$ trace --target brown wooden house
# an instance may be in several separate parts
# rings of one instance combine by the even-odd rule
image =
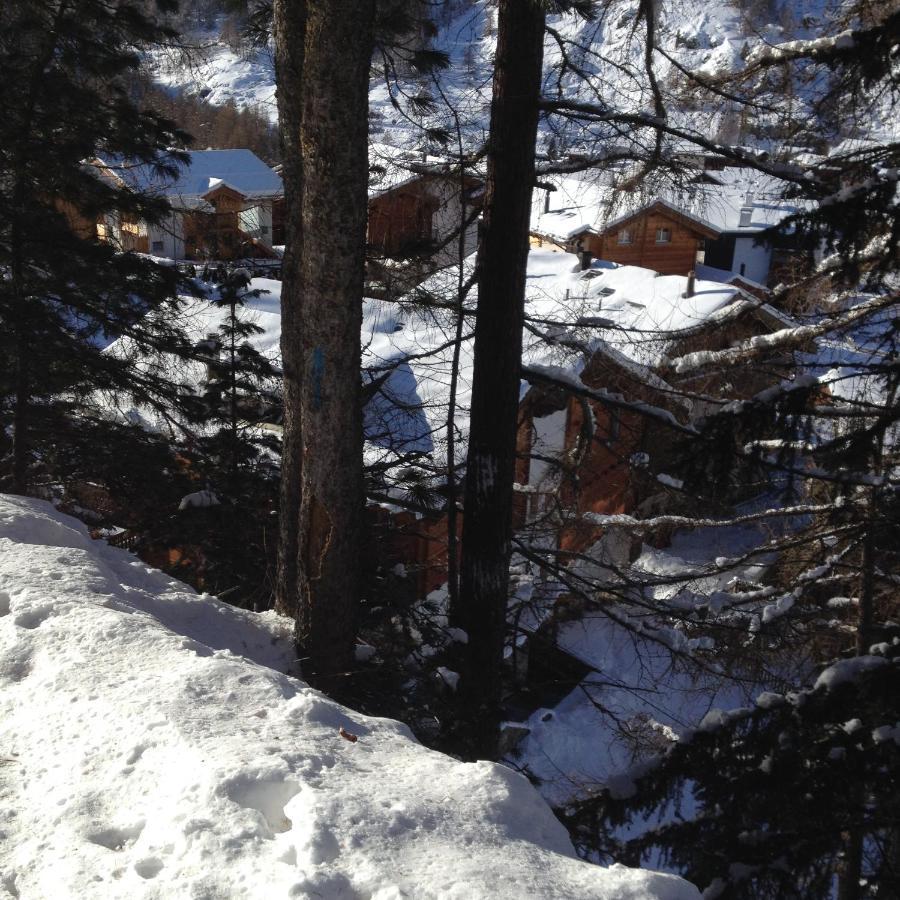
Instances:
[[[368,223],[367,242],[371,253],[388,257],[407,257],[420,254],[436,257],[440,266],[445,255],[449,263],[457,259],[457,247],[454,239],[448,255],[445,245],[462,226],[466,231],[467,247],[470,253],[475,247],[476,227],[474,221],[469,221],[480,206],[481,179],[466,175],[462,202],[460,198],[460,181],[457,173],[425,173],[412,174],[407,180],[386,189],[371,191],[368,206]]]
[[[652,269],[664,275],[686,275],[697,266],[699,252],[703,250],[705,241],[717,238],[720,233],[710,225],[685,213],[664,200],[658,199],[644,207],[612,221],[600,233],[587,229],[574,239],[574,250],[589,251],[592,257],[625,265],[634,265]]]
[[[396,189],[374,197],[369,202],[367,244],[374,250],[387,256],[413,253],[418,249],[426,250],[433,245],[435,237],[435,216],[441,205],[441,201],[427,179],[422,178]]]
[[[590,514],[610,515],[630,513],[662,488],[640,460],[651,453],[658,460],[674,442],[675,433],[660,426],[635,410],[619,409],[536,383],[521,402],[517,440],[517,482],[529,485],[529,492],[519,497],[515,511],[516,528],[548,515],[554,507],[558,521],[557,546],[568,553],[582,553],[602,538],[605,529],[590,520]],[[645,367],[635,364],[611,347],[599,344],[581,375],[583,385],[666,410],[679,422],[689,421],[690,405],[678,399],[669,385]],[[532,485],[533,453],[547,452],[534,439],[544,430],[536,420],[555,414],[561,428],[558,461],[549,478]]]
[[[670,504],[672,491],[655,476],[675,459],[680,433],[659,421],[629,409],[617,409],[606,404],[572,395],[559,387],[545,385],[537,381],[520,403],[516,482],[529,487],[517,499],[514,512],[516,528],[552,515],[556,524],[558,548],[569,553],[583,553],[603,538],[606,530],[591,519],[591,514],[608,515],[658,512]],[[601,340],[581,374],[582,384],[668,412],[676,422],[687,424],[712,410],[712,405],[683,397],[682,392],[705,397],[749,398],[793,372],[791,353],[775,352],[764,363],[743,370],[740,384],[727,383],[721,371],[680,374],[643,366]],[[756,335],[777,331],[794,323],[782,313],[740,291],[732,303],[668,349],[668,356],[675,357],[700,350],[720,351]],[[535,460],[548,453],[547,424],[552,415],[557,430],[554,475],[541,480],[534,477]],[[656,535],[655,541],[664,546],[668,535]],[[544,462],[538,462],[541,471],[548,471]]]

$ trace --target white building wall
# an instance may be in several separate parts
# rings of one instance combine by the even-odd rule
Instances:
[[[772,253],[771,245],[766,243],[755,244],[754,237],[749,235],[745,237],[741,236],[736,238],[732,267],[732,271],[760,284],[765,284],[767,280],[771,263]]]
[[[442,243],[459,228],[465,215],[471,215],[471,207],[467,208],[464,215],[461,206],[458,187],[449,180],[440,179],[434,182],[433,191],[441,204],[432,218],[432,237],[438,244]],[[454,237],[448,244],[437,251],[434,260],[438,268],[455,264],[458,260],[458,238]],[[465,235],[465,256],[469,255],[477,250],[478,226],[477,220],[468,225]]]
[[[272,202],[260,202],[255,205],[244,209],[240,214],[240,229],[251,237],[256,239],[266,246],[272,247]]]
[[[260,232],[259,240],[268,247],[273,246],[272,218],[272,202],[266,202],[257,207],[259,211],[258,216],[259,220]]]
[[[176,212],[172,212],[164,218],[160,224],[148,226],[148,242],[149,252],[153,255],[182,261],[185,257],[185,250],[183,234],[183,224],[181,215]]]

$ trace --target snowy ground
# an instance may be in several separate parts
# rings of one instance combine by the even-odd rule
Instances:
[[[420,898],[699,898],[696,889],[673,877],[618,867],[603,869],[576,860],[564,830],[525,779],[496,764],[464,764],[419,746],[400,723],[357,715],[285,674],[292,656],[285,626],[272,615],[249,614],[195,593],[124,552],[90,539],[84,527],[43,502],[0,496],[0,896],[30,898],[274,898],[279,897]]]

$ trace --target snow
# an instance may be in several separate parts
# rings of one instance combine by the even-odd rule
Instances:
[[[581,621],[561,623],[556,644],[570,655],[592,666],[596,670],[549,712],[540,708],[524,722],[530,733],[520,745],[513,760],[541,780],[541,793],[554,805],[564,805],[593,785],[610,784],[630,773],[625,781],[631,783],[635,763],[662,750],[686,729],[695,728],[713,705],[727,708],[741,705],[748,699],[744,690],[728,678],[705,675],[674,660],[671,652],[597,611],[586,615]],[[636,616],[631,626],[638,626],[641,616]]]
[[[818,54],[828,53],[837,50],[848,50],[854,47],[855,43],[854,31],[846,30],[834,36],[824,37],[813,40],[801,40],[789,41],[777,46],[770,47],[760,46],[754,49],[749,55],[747,61],[748,66],[777,63],[781,61],[786,61],[797,56],[807,56],[814,57]]]
[[[548,375],[583,389],[580,373],[588,356],[599,351],[669,398],[670,388],[649,368],[663,360],[676,332],[689,332],[749,306],[738,287],[697,279],[693,297],[685,297],[686,276],[661,276],[652,270],[595,261],[588,273],[582,272],[576,256],[548,248],[532,248],[528,257],[525,311],[535,325],[523,333],[523,360],[526,372]],[[450,267],[435,274],[414,291],[396,301],[367,298],[363,301],[361,334],[363,377],[367,382],[387,376],[364,409],[367,464],[388,469],[408,467],[417,454],[426,455],[438,470],[445,462],[447,412],[450,398],[456,311],[446,307],[456,294],[459,268]],[[249,288],[265,292],[259,297],[248,297],[239,316],[262,329],[248,341],[276,367],[280,368],[280,281],[254,278]],[[472,318],[467,315],[459,357],[459,373],[455,403],[457,462],[467,443],[473,367]],[[219,329],[227,312],[204,298],[186,298],[180,317],[190,339],[197,345]],[[141,356],[141,350],[123,340],[113,343],[108,352],[135,357],[134,365],[165,368],[201,392],[207,369],[201,363],[182,363],[171,357],[158,362]],[[537,452],[551,458],[560,454],[565,412],[539,421]],[[116,414],[164,431],[169,425],[147,408],[132,409],[122,397],[109,397]],[[630,402],[611,394],[602,394],[625,408],[637,408],[676,427],[679,422],[670,410],[643,402]],[[542,478],[552,480],[553,470],[537,460],[528,485],[539,490]],[[558,345],[571,336],[584,346],[584,354]],[[680,408],[684,418],[692,414],[686,401],[676,400],[668,404]],[[470,313],[478,296],[474,288],[465,302]],[[470,275],[475,258],[465,262],[464,275]],[[602,323],[590,322],[599,311]],[[425,306],[422,297],[439,303]]]
[[[356,714],[284,673],[293,664],[289,624],[272,614],[255,615],[202,596],[119,550],[90,539],[84,526],[40,501],[0,495],[0,868],[6,893],[19,897],[163,898],[212,897],[443,898],[582,898],[686,900],[700,897],[696,889],[675,877],[614,866],[605,870],[577,859],[562,826],[523,777],[495,763],[464,764],[419,746],[400,723]]]
[[[833,689],[845,683],[855,681],[864,673],[891,663],[882,656],[862,655],[852,658],[838,661],[822,671],[815,682],[814,689],[823,687],[827,690]]]
[[[447,301],[455,295],[458,269],[454,266],[436,273],[413,293],[396,301],[369,299],[363,300],[362,362],[370,377],[391,373],[365,411],[368,462],[379,463],[404,458],[413,453],[428,453],[440,465],[450,391],[455,315],[449,308],[424,308],[417,300],[420,293]],[[532,248],[528,259],[527,315],[539,320],[571,322],[598,310],[615,328],[584,326],[592,348],[614,355],[621,364],[635,363],[642,379],[652,375],[645,367],[663,357],[666,340],[657,331],[693,328],[738,301],[741,292],[733,286],[698,280],[694,297],[683,298],[688,279],[681,276],[661,276],[649,269],[595,262],[586,280],[575,256],[545,248]],[[280,361],[280,281],[254,278],[249,288],[265,291],[260,298],[248,298],[241,316],[263,330],[249,339],[250,343],[278,368]],[[461,350],[456,406],[457,442],[465,447],[474,360],[470,326],[466,326]],[[226,312],[205,299],[186,299],[181,315],[187,333],[196,344],[218,329]],[[528,331],[523,354],[525,365],[555,362],[559,351]],[[171,358],[161,363],[199,388],[206,374],[201,364],[184,365]],[[581,384],[569,358],[565,368],[557,366],[552,372]],[[136,410],[139,418],[154,427],[165,428],[147,409]],[[131,353],[127,340],[111,346],[111,353]],[[473,290],[466,304],[470,310],[477,296]],[[466,275],[475,261],[471,257],[466,263]],[[120,411],[134,419],[135,411],[125,409]],[[151,365],[145,358],[134,364]]]
[[[893,726],[888,725],[880,726],[872,731],[872,738],[875,743],[883,743],[888,741],[892,741],[900,746],[900,723],[897,723]]]
[[[225,185],[250,198],[282,197],[284,190],[280,176],[248,149],[211,149],[188,152],[187,164],[178,166],[178,174],[173,177],[161,175],[148,166],[130,164],[115,160],[108,160],[109,169],[137,190],[145,193],[165,195],[174,203],[180,200],[187,206],[219,186]]]
[[[429,46],[448,55],[451,67],[436,74],[438,87],[414,73],[400,74],[398,84],[392,84],[379,65],[374,67],[369,91],[370,131],[375,140],[398,147],[435,148],[422,129],[447,126],[449,106],[456,112],[466,150],[481,146],[488,121],[492,70],[497,30],[497,6],[489,0],[449,0],[429,7],[428,14],[438,29]],[[550,13],[547,19],[578,66],[562,66],[563,50],[548,33],[544,50],[544,95],[595,102],[636,113],[646,112],[647,80],[643,73],[645,26],[634,14],[634,4],[606,4],[594,22],[572,15]],[[712,77],[742,70],[749,52],[798,39],[819,38],[834,15],[822,2],[805,2],[803,17],[795,24],[764,10],[741,10],[733,2],[700,8],[691,0],[669,0],[657,10],[656,40],[661,50],[687,68]],[[277,119],[272,50],[229,47],[219,34],[223,21],[217,27],[191,36],[195,50],[188,60],[166,51],[153,55],[154,76],[164,84],[197,93],[216,105],[232,100],[240,107],[255,107],[265,111],[273,122]],[[596,154],[595,130],[554,117],[541,117],[539,143],[542,160],[556,161],[570,152]],[[672,103],[667,110],[669,124],[695,132],[707,140],[718,140],[724,131],[735,130],[732,104],[682,105]],[[609,156],[624,148],[643,153],[645,134],[638,128],[633,134],[604,132]],[[808,94],[816,85],[806,90],[799,86],[792,107],[798,121],[814,109]],[[654,61],[663,90],[678,77],[675,69],[660,53]],[[430,95],[436,102],[434,111],[405,109],[404,96]]]
[[[197,491],[184,496],[179,503],[179,512],[191,508],[205,508],[220,505],[220,501],[214,492],[207,490]]]
[[[209,103],[220,105],[232,100],[240,108],[259,108],[273,123],[277,122],[273,59],[267,50],[238,54],[222,43],[215,43],[212,34],[198,35],[198,44],[206,43],[201,52],[194,52],[188,66],[165,51],[157,52],[152,59],[155,78],[164,85],[187,88],[191,93],[198,93]]]
[[[599,233],[615,228],[639,212],[657,203],[719,234],[757,235],[801,210],[799,204],[783,199],[786,183],[752,169],[728,166],[724,170],[704,173],[704,180],[698,180],[699,169],[691,182],[677,186],[661,181],[645,180],[640,190],[622,190],[618,186],[628,172],[614,171],[599,177],[595,175],[546,177],[542,181],[555,187],[554,191],[536,190],[533,198],[531,228],[536,233],[564,243],[587,229]],[[742,223],[742,213],[749,210],[749,220]]]
[[[683,489],[684,485],[683,481],[665,473],[660,473],[656,475],[656,480],[665,486],[678,490]]]

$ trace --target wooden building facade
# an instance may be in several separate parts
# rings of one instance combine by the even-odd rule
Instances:
[[[703,250],[706,241],[718,238],[718,232],[710,226],[681,212],[663,201],[659,200],[644,208],[612,222],[602,232],[584,231],[573,240],[575,251],[589,251],[593,257],[616,263],[650,268],[664,275],[686,275],[697,266],[699,252]]]
[[[462,193],[459,176],[454,173],[423,173],[414,175],[400,184],[369,196],[367,242],[370,255],[398,258],[428,255],[438,268],[456,261],[458,254],[456,236],[461,228],[465,231],[466,253],[474,251],[477,239],[477,213],[481,206],[482,180],[465,175]]]
[[[592,519],[592,515],[654,514],[671,505],[671,490],[657,478],[661,461],[665,461],[668,474],[676,474],[681,445],[678,431],[638,412],[575,396],[561,389],[537,384],[522,399],[519,418],[516,481],[527,488],[515,498],[514,519],[517,529],[545,518],[556,528],[557,548],[567,554],[583,553],[607,537],[605,528]],[[594,352],[580,377],[585,386],[668,412],[678,423],[687,424],[719,407],[715,400],[747,399],[791,376],[795,369],[791,351],[776,351],[744,370],[739,384],[730,383],[719,369],[681,375],[655,371],[630,360],[611,347],[601,344]],[[789,327],[793,321],[770,306],[739,294],[731,310],[726,307],[724,316],[712,316],[703,326],[668,349],[671,358],[698,351],[718,351],[755,336]],[[627,535],[617,535],[618,564],[625,563],[630,552]],[[535,467],[547,473],[546,455],[557,457],[550,477],[535,478]],[[547,430],[553,416],[552,426],[558,431],[555,450],[548,450]],[[649,535],[648,540],[659,547],[667,544],[668,534]]]
[[[432,247],[436,239],[435,216],[442,204],[428,179],[422,178],[369,200],[367,242],[371,250],[386,256],[409,255],[418,252],[425,252]]]

